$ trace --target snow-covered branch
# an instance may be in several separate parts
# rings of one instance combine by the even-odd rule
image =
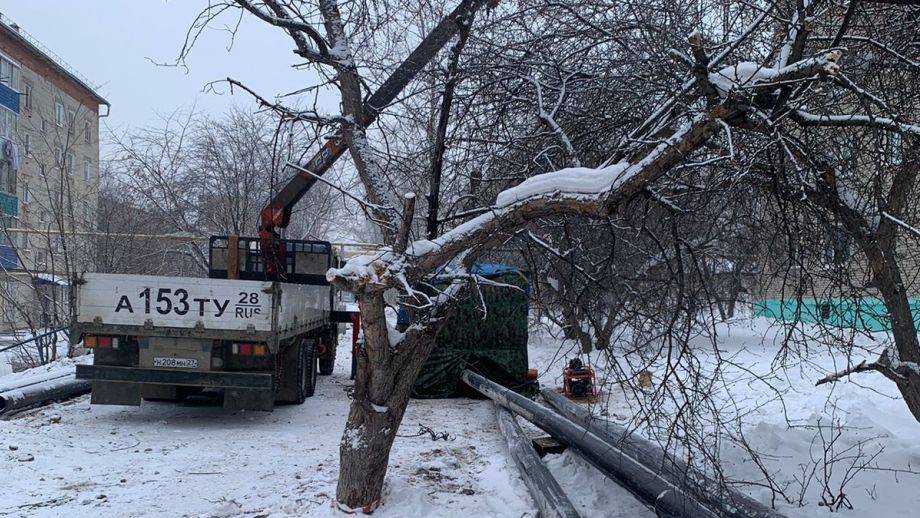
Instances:
[[[782,68],[766,67],[760,64],[751,62],[742,62],[722,69],[709,75],[709,79],[724,97],[739,89],[754,88],[761,91],[768,90],[785,83],[806,79],[818,75],[835,76],[840,68],[838,64],[843,52],[839,50],[831,50],[811,58],[805,59]]]
[[[920,125],[901,122],[888,118],[865,115],[853,114],[820,115],[800,110],[794,110],[793,117],[801,124],[807,126],[855,127],[873,127],[911,135],[920,136]]]
[[[410,243],[405,254],[398,254],[389,249],[372,256],[362,256],[351,259],[341,268],[327,271],[327,280],[351,291],[366,292],[379,291],[402,283],[401,279],[417,280],[450,261],[463,251],[480,246],[525,226],[528,222],[545,217],[559,215],[576,215],[589,218],[603,218],[613,213],[623,202],[641,191],[696,149],[722,127],[719,121],[738,115],[737,109],[719,106],[710,112],[699,115],[634,163],[622,162],[597,169],[571,168],[535,176],[499,194],[492,209],[450,230],[433,240],[421,240]]]

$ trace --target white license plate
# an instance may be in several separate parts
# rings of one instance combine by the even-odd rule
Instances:
[[[180,368],[189,369],[193,369],[198,368],[198,359],[163,357],[155,357],[153,363],[154,367]]]

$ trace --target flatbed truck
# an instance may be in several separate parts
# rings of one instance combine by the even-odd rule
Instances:
[[[283,281],[265,279],[260,239],[221,236],[210,238],[209,278],[85,273],[75,284],[77,315],[70,337],[94,351],[93,364],[77,366],[77,378],[92,380],[91,404],[139,405],[142,400],[176,400],[206,389],[223,389],[225,408],[270,411],[276,403],[301,403],[314,393],[318,373],[331,374],[334,365],[339,323],[352,322],[352,315],[340,310],[337,293],[325,278],[325,272],[337,262],[331,243],[319,241],[276,240],[274,246],[284,246]]]

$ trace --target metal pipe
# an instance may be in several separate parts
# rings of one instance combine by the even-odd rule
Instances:
[[[548,408],[522,396],[466,369],[460,376],[468,385],[507,409],[530,421],[576,452],[608,477],[631,492],[655,510],[659,516],[690,518],[718,518],[717,514],[700,503],[686,493],[619,449],[606,443],[599,437]]]
[[[547,467],[535,452],[531,442],[515,419],[512,413],[495,403],[496,415],[500,430],[504,436],[511,455],[518,467],[523,480],[538,507],[541,518],[581,518],[579,514]]]
[[[546,401],[560,414],[632,457],[670,482],[688,492],[696,499],[723,516],[731,518],[781,518],[783,515],[736,490],[725,487],[681,461],[673,458],[657,445],[633,434],[625,428],[592,415],[587,409],[569,400],[555,390],[545,389],[540,392]]]
[[[48,401],[67,399],[91,391],[91,382],[67,377],[52,380],[5,392],[0,393],[0,415]]]
[[[72,368],[68,369],[63,369],[30,376],[17,378],[13,380],[6,380],[0,384],[0,393],[20,389],[30,385],[41,383],[51,380],[74,375],[75,369]]]

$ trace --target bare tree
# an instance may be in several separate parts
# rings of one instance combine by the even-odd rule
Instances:
[[[108,247],[100,260],[109,269],[202,276],[208,269],[208,238],[213,235],[256,235],[260,211],[275,190],[286,182],[284,164],[298,160],[309,150],[310,140],[302,127],[278,122],[271,116],[234,109],[224,116],[208,117],[195,113],[177,112],[163,120],[160,125],[115,138],[116,153],[108,165],[110,170],[103,193],[101,210],[112,211],[105,220],[105,230],[112,235],[151,235],[174,234],[176,239],[137,238],[128,243],[115,238],[107,241]],[[328,188],[320,187],[293,219],[289,232],[298,238],[324,238],[336,219],[333,211],[338,205]],[[128,263],[116,265],[116,255]],[[130,246],[131,254],[121,249]]]
[[[700,431],[686,441],[708,441],[697,408],[715,403],[704,395],[710,385],[688,345],[690,336],[711,321],[721,302],[735,299],[746,288],[745,273],[762,264],[752,250],[737,250],[760,227],[756,224],[790,206],[848,215],[846,206],[826,193],[840,193],[821,153],[813,152],[810,131],[824,126],[868,128],[913,139],[915,98],[895,105],[857,83],[859,74],[841,73],[843,38],[850,38],[851,9],[820,2],[585,3],[528,1],[481,10],[481,2],[463,0],[450,16],[460,13],[464,30],[440,59],[447,73],[428,72],[395,103],[370,127],[366,127],[363,99],[403,61],[406,27],[426,27],[442,13],[389,2],[291,2],[237,0],[210,4],[195,23],[187,40],[193,43],[206,25],[226,12],[248,13],[290,36],[297,55],[311,63],[325,80],[304,89],[337,88],[343,113],[323,114],[268,101],[258,92],[248,91],[282,118],[326,127],[340,123],[365,194],[361,202],[386,247],[327,272],[329,281],[355,295],[361,310],[364,336],[351,408],[342,443],[337,499],[343,507],[371,509],[379,503],[389,452],[406,407],[410,389],[441,325],[480,280],[467,272],[474,261],[500,247],[539,249],[559,275],[582,279],[553,294],[567,326],[587,312],[571,304],[583,291],[597,308],[618,309],[579,338],[590,345],[616,327],[629,326],[667,366],[660,399],[674,386],[685,405],[683,430]],[[892,304],[900,363],[890,365],[910,407],[916,410],[914,359],[919,352],[911,318]],[[917,32],[914,8],[872,4],[861,26],[884,28],[894,20],[906,35]],[[916,46],[893,47],[872,38],[856,52],[883,51],[906,68],[915,67]],[[895,294],[903,293],[884,251],[878,251],[874,275]],[[417,239],[415,184],[428,187],[425,239]],[[387,312],[397,303],[411,308],[412,324],[402,333],[387,324]],[[431,276],[447,264],[459,265],[446,289],[431,292]],[[902,228],[897,195],[889,203],[890,224],[878,229]],[[907,80],[881,85],[901,95],[910,91]],[[774,198],[751,199],[773,188]],[[605,243],[616,244],[614,252],[604,253]]]

